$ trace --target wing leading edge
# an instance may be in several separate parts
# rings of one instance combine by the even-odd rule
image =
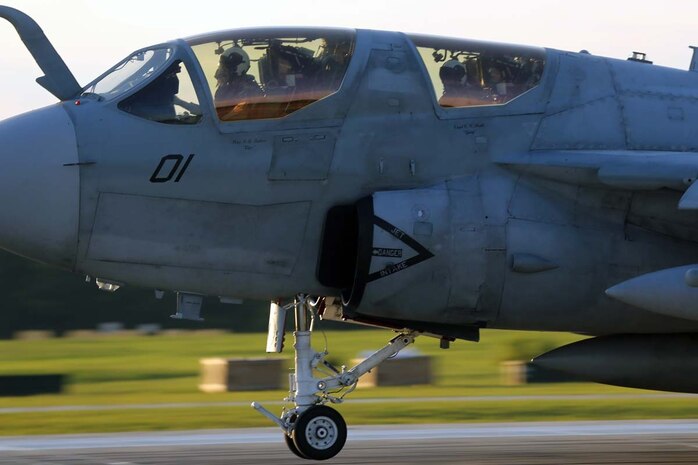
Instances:
[[[685,192],[679,202],[679,209],[687,210],[698,209],[698,183],[695,182],[698,177],[698,153],[694,152],[618,151],[534,151],[524,154],[507,155],[498,157],[494,161],[501,165],[517,171],[548,179],[582,185],[604,185],[612,188],[632,190],[653,190],[665,188]]]

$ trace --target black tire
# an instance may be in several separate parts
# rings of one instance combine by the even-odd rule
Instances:
[[[347,429],[345,421],[337,411],[329,407],[323,406],[316,406],[308,409],[299,416],[292,433],[293,441],[299,453],[307,459],[316,460],[327,460],[338,454],[344,446],[347,438]]]
[[[286,443],[287,446],[292,453],[298,457],[303,459],[307,459],[309,458],[305,456],[300,453],[300,452],[297,448],[293,440],[290,436],[285,433],[283,433],[284,439]]]

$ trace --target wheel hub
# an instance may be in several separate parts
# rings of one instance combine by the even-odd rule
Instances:
[[[324,450],[333,446],[337,439],[337,426],[329,417],[321,416],[310,421],[306,428],[305,433],[309,443],[314,448],[320,450]]]

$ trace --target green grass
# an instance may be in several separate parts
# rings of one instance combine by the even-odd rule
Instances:
[[[576,383],[505,386],[500,380],[499,362],[512,357],[531,357],[538,351],[580,339],[575,335],[498,331],[483,331],[481,343],[455,342],[450,350],[440,350],[436,339],[419,338],[415,346],[420,352],[434,356],[435,384],[426,386],[360,389],[348,396],[348,402],[337,407],[352,424],[480,421],[671,418],[698,418],[698,404],[693,399],[652,397],[652,393],[593,384]],[[265,334],[179,334],[170,336],[115,336],[80,339],[56,339],[29,341],[0,341],[0,374],[26,374],[59,373],[68,375],[69,382],[64,394],[23,397],[0,397],[0,408],[75,405],[115,405],[192,402],[279,401],[287,394],[281,391],[246,392],[205,394],[198,391],[199,359],[207,357],[260,357],[264,352]],[[153,430],[271,426],[270,422],[249,407],[212,406],[199,408],[24,413],[0,415],[0,435]],[[481,396],[504,396],[599,394],[624,394],[649,394],[640,399],[567,400],[563,399],[490,401],[445,401],[355,404],[350,399]],[[345,363],[367,349],[378,349],[393,335],[389,331],[328,332],[330,359]],[[315,345],[318,350],[325,346],[321,333],[316,333]]]

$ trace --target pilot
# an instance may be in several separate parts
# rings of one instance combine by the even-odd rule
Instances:
[[[320,48],[321,52],[316,59],[319,64],[319,74],[317,80],[316,87],[327,92],[332,92],[337,90],[341,84],[350,59],[352,55],[353,41],[349,39],[324,39],[324,43]]]
[[[248,55],[242,48],[235,46],[227,50],[220,56],[218,69],[215,74],[217,84],[214,96],[215,105],[221,119],[226,120],[231,119],[231,112],[234,112],[236,107],[242,104],[257,101],[265,95],[253,76],[246,74],[250,67],[250,60]]]
[[[439,70],[439,76],[443,85],[443,93],[439,100],[439,104],[443,107],[462,107],[480,105],[484,104],[480,89],[469,84],[467,78],[467,73],[465,65],[457,59],[453,58],[444,63]]]
[[[489,83],[493,98],[496,101],[503,101],[507,99],[508,95],[508,83],[506,82],[504,73],[501,67],[497,66],[490,66],[488,70]]]
[[[181,72],[181,61],[176,61],[150,84],[135,94],[119,104],[119,108],[135,115],[155,121],[162,122],[172,121],[176,119],[175,100],[179,90],[179,79],[177,74]]]

